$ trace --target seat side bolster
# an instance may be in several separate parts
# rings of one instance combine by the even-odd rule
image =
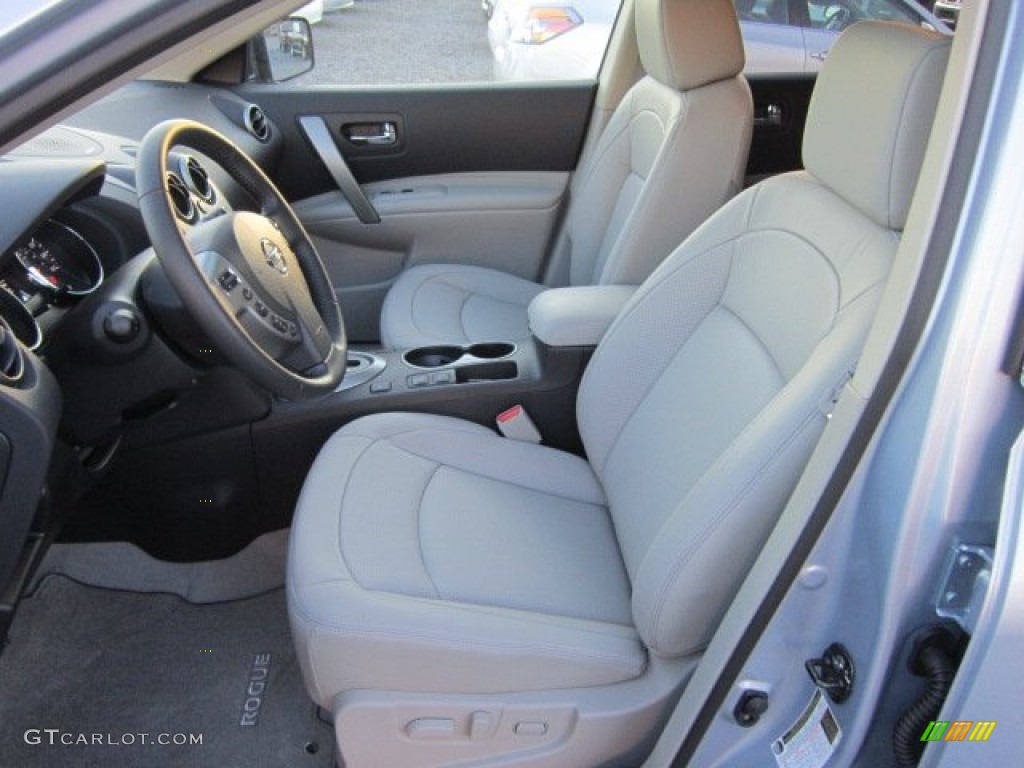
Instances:
[[[709,85],[681,94],[670,92],[668,97],[674,99],[676,116],[668,125],[663,145],[629,217],[618,234],[599,274],[594,276],[595,282],[602,284],[641,284],[669,254],[715,212],[741,190],[750,144],[753,115],[752,97],[745,79],[741,76]],[[649,80],[650,88],[637,87],[641,92],[635,102],[643,109],[646,102],[659,97],[661,86]]]
[[[667,518],[645,554],[634,580],[633,617],[642,638],[653,652],[667,656],[687,655],[703,649],[776,521],[824,427],[828,403],[834,391],[844,383],[856,361],[868,324],[881,292],[880,284],[842,311],[837,329],[820,343],[810,361],[735,440]]]
[[[484,606],[471,605],[365,590],[353,581],[335,580],[290,587],[291,619],[300,659],[316,689],[313,693],[319,704],[328,708],[336,691],[365,689],[465,693],[494,693],[519,690],[545,690],[607,684],[632,679],[642,674],[646,666],[646,651],[632,627]],[[474,680],[475,690],[455,689],[467,680]],[[315,619],[308,606],[316,606]]]
[[[522,331],[526,324],[526,305],[544,286],[513,275],[482,267],[459,264],[432,264],[414,266],[403,272],[388,292],[382,309],[381,326],[382,341],[385,347],[398,349],[435,344],[461,344],[473,341],[514,341],[524,337]],[[490,317],[486,311],[478,324],[463,311],[473,298],[489,300],[494,304],[509,305],[508,318]],[[485,332],[489,339],[475,338]],[[472,326],[483,324],[480,330]],[[514,311],[521,306],[521,313]]]
[[[605,494],[588,464],[579,457],[543,446],[504,438],[482,427],[483,432],[460,434],[457,440],[450,439],[452,432],[444,430],[422,430],[404,433],[391,439],[392,443],[403,450],[415,455],[461,471],[567,499],[593,505],[606,506]]]

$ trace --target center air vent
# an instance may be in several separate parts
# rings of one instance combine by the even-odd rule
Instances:
[[[166,176],[167,184],[167,190],[172,204],[179,217],[188,222],[192,222],[196,213],[190,193],[184,181],[176,173],[170,172]]]
[[[271,132],[269,122],[264,112],[258,105],[251,104],[246,107],[244,115],[245,125],[251,134],[264,143],[269,140]]]
[[[0,318],[0,385],[11,386],[17,386],[24,374],[24,360],[21,351],[14,334],[4,319]]]
[[[187,184],[201,199],[207,203],[212,204],[215,199],[215,193],[207,172],[195,157],[187,156],[181,164],[182,173]]]

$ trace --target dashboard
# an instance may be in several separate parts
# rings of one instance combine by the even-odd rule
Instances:
[[[101,286],[105,278],[146,245],[142,222],[126,188],[112,195],[104,161],[96,159],[54,160],[24,157],[0,164],[0,196],[5,214],[0,224],[0,314],[23,346],[39,352],[70,309]]]
[[[139,81],[122,88],[61,125],[49,129],[0,159],[0,203],[5,214],[0,218],[0,314],[23,345],[45,356],[47,345],[70,310],[101,287],[109,276],[149,246],[134,191],[135,160],[140,140],[148,128],[163,118],[186,117],[209,124],[226,134],[265,167],[275,161],[280,149],[269,121],[258,107],[219,89],[195,84],[186,89],[170,88],[164,83]],[[230,208],[240,192],[220,170],[192,157],[183,157],[168,181],[173,202],[184,220],[203,218],[221,205],[221,193]]]

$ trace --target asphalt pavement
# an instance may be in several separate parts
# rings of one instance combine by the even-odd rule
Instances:
[[[478,0],[356,0],[354,6],[325,14],[322,21],[312,27],[316,64],[314,70],[293,81],[298,84],[350,85],[403,84],[493,81],[492,56],[487,40],[487,23]]]

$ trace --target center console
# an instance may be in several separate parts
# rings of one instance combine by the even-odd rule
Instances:
[[[290,512],[312,459],[334,431],[356,418],[377,412],[410,411],[450,416],[494,427],[496,416],[512,406],[522,404],[541,433],[545,445],[582,454],[582,446],[576,426],[575,400],[582,375],[593,348],[587,347],[551,348],[533,339],[521,341],[458,345],[440,345],[401,350],[350,347],[347,373],[335,394],[309,402],[276,403],[269,417],[251,426],[257,475],[274,479],[261,487],[262,507]]]
[[[440,345],[401,350],[350,347],[347,372],[335,393],[327,398],[303,403],[278,403],[270,422],[304,421],[307,415],[336,427],[363,414],[391,410],[412,410],[454,416],[493,426],[495,416],[507,407],[518,403],[527,406],[549,444],[573,450],[580,450],[575,428],[575,397],[590,348],[551,348],[532,339],[518,342],[492,342],[461,345]]]
[[[396,386],[414,389],[460,384],[516,380],[519,376],[519,363],[516,359],[517,345],[505,341],[461,346],[443,345],[415,348],[402,352],[398,369],[399,376],[404,375],[404,380],[382,375],[388,370],[388,360],[385,354],[350,350],[348,370],[337,391],[347,391],[370,381],[369,394],[383,394],[392,392]],[[391,359],[392,366],[399,362]]]

